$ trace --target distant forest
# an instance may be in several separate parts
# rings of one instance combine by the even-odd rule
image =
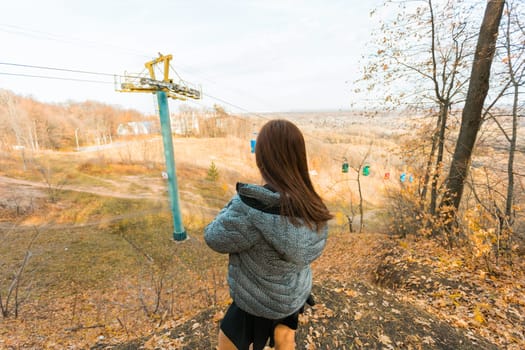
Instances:
[[[154,126],[149,130],[153,133],[159,132],[159,119],[157,115],[146,115],[136,110],[123,108],[94,101],[76,102],[69,102],[57,104],[42,103],[30,97],[19,96],[7,90],[0,90],[0,149],[6,151],[21,147],[33,151],[46,150],[71,150],[78,146],[97,145],[112,143],[117,137],[122,136],[118,134],[119,125],[125,125],[129,123],[146,122]],[[241,137],[251,133],[251,122],[246,118],[242,118],[229,114],[219,105],[209,110],[200,110],[186,106],[181,106],[178,113],[171,116],[172,132],[182,136],[219,137],[228,135]]]
[[[76,144],[76,137],[84,143],[96,144],[109,143],[114,136],[119,124],[134,121],[140,121],[148,118],[136,110],[124,109],[93,101],[79,102],[68,102],[60,104],[50,104],[39,102],[29,97],[23,97],[6,90],[0,90],[0,147],[7,150],[15,145],[25,147],[32,150],[51,149],[61,149],[74,148]]]

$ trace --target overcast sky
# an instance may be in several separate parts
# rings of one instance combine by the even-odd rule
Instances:
[[[11,63],[116,74],[142,72],[145,63],[161,53],[173,55],[172,66],[183,79],[201,86],[205,97],[196,103],[183,102],[198,108],[218,103],[231,112],[272,112],[298,110],[349,109],[350,82],[358,77],[360,56],[365,53],[371,30],[377,25],[376,19],[369,16],[369,11],[379,4],[381,0],[317,0],[305,1],[283,0],[210,0],[201,1],[159,0],[155,2],[137,1],[25,0],[21,1],[3,1],[0,15],[0,73],[63,77],[112,82],[112,77],[10,66],[1,63]],[[0,74],[0,87],[47,102],[57,102],[95,100],[149,113],[154,111],[154,95],[115,92],[113,84],[88,83],[4,75]],[[182,102],[170,102],[170,108],[176,108]]]

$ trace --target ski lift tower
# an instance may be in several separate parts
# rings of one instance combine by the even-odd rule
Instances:
[[[156,94],[158,103],[166,167],[170,205],[172,213],[174,228],[173,239],[177,241],[182,241],[188,238],[183,225],[179,203],[179,197],[173,147],[171,125],[167,97],[180,100],[193,99],[201,99],[202,94],[200,89],[190,87],[187,82],[180,80],[176,83],[169,77],[170,60],[172,59],[172,55],[163,55],[159,53],[159,57],[144,64],[149,74],[149,78],[142,74],[134,75],[129,75],[125,74],[122,81],[115,80],[116,90],[120,92],[128,92],[151,93]],[[155,68],[160,64],[162,65],[163,75],[163,80],[157,80],[155,74]]]

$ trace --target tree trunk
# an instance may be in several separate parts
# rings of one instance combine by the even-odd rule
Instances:
[[[362,167],[361,165],[358,170],[357,176],[357,180],[359,197],[359,210],[360,216],[359,233],[362,233],[364,225],[363,219],[364,220],[363,200],[361,185],[360,178],[360,174]]]
[[[473,149],[482,119],[482,111],[485,99],[489,89],[489,77],[495,49],[499,26],[501,19],[505,0],[488,0],[480,30],[470,78],[470,81],[465,104],[462,114],[461,126],[446,184],[446,192],[440,207],[441,211],[450,211],[454,216],[459,206],[464,188],[464,184],[468,171]]]
[[[437,201],[438,193],[438,185],[439,179],[441,175],[443,158],[444,150],[445,134],[447,123],[449,109],[449,105],[441,103],[440,106],[440,114],[439,119],[440,121],[438,138],[437,147],[438,148],[437,153],[434,171],[433,173],[431,187],[431,199],[429,211],[432,216],[435,216],[436,212]]]
[[[517,120],[518,116],[517,109],[518,101],[519,87],[516,83],[514,86],[514,97],[512,113],[512,133],[509,152],[507,174],[508,172],[508,180],[506,202],[505,211],[505,215],[506,219],[511,226],[513,222],[512,208],[513,204],[514,180],[514,158],[516,149],[517,133]]]
[[[518,80],[515,70],[512,57],[512,47],[510,30],[511,22],[511,9],[508,9],[507,15],[506,40],[506,49],[508,60],[507,65],[513,89],[512,124],[512,134],[510,140],[510,145],[509,149],[507,173],[508,179],[505,212],[506,224],[512,227],[514,219],[513,211],[514,193],[514,163],[517,141],[518,119],[518,106],[519,102],[520,86],[523,82],[522,80],[523,74]],[[516,25],[523,30],[522,24],[518,21]],[[519,53],[519,54],[523,53],[523,46]],[[518,20],[518,16],[516,16],[516,20]]]
[[[427,202],[426,199],[431,176],[432,172],[432,165],[437,146],[438,134],[439,126],[441,122],[438,115],[437,125],[432,135],[431,144],[431,148],[426,165],[425,174],[423,182],[423,188],[420,195],[422,208],[422,211],[425,207]]]
[[[21,126],[19,124],[20,119],[17,110],[14,99],[12,96],[5,92],[4,100],[7,108],[7,114],[9,123],[12,130],[15,136],[17,145],[24,145],[24,140],[22,136]]]

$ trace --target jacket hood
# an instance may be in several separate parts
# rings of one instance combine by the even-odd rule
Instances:
[[[278,215],[280,214],[280,195],[278,192],[274,191],[267,186],[260,186],[241,183],[237,183],[236,187],[238,195],[243,203],[253,208],[261,211],[266,213]]]
[[[280,209],[279,205],[280,199],[280,194],[266,187],[254,185],[238,183],[237,186],[238,195],[242,202],[250,208],[247,212],[247,218],[259,231],[263,237],[284,259],[300,267],[306,266],[319,256],[324,246],[326,235],[325,231],[319,233],[302,224],[302,220],[299,219],[300,225],[293,225],[287,218],[279,215]]]

